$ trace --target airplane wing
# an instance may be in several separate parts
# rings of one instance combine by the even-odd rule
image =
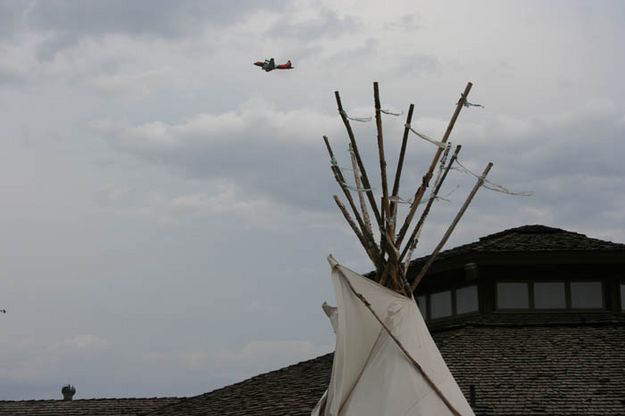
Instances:
[[[263,61],[258,61],[254,62],[254,65],[261,67],[264,67],[262,66],[266,63]]]

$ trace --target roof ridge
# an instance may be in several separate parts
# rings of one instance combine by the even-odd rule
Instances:
[[[181,396],[183,397],[172,396],[158,397],[113,397],[91,398],[82,398],[69,400],[57,399],[31,399],[9,400],[0,399],[0,403],[32,402],[71,402],[100,401],[111,400],[120,401],[124,400],[128,401],[133,400],[182,400],[188,397]]]
[[[484,236],[479,238],[479,241],[484,241],[508,235],[516,233],[521,234],[549,234],[568,233],[580,235],[586,237],[586,235],[574,232],[569,231],[559,228],[544,225],[540,224],[531,224],[507,229],[491,234]]]
[[[330,356],[334,354],[334,350],[325,354],[320,355],[312,358],[295,363],[289,365],[281,368],[268,371],[256,375],[248,378],[244,380],[229,384],[195,396],[186,397],[180,398],[183,400],[189,400],[197,398],[218,392],[225,389],[244,384],[248,383],[253,380],[260,378],[265,377],[270,374],[285,371],[293,367],[296,367],[306,363],[315,361],[323,357]]]
[[[506,252],[513,253],[546,251],[555,252],[585,251],[592,252],[600,251],[604,252],[625,251],[625,244],[592,237],[576,232],[538,224],[533,224],[511,228],[481,237],[476,241],[460,245],[440,252],[437,261],[454,256],[465,255],[472,253],[502,253]],[[429,258],[429,254],[412,260],[413,264],[422,262]]]

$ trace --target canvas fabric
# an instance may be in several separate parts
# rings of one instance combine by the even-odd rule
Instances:
[[[332,278],[337,300],[337,309],[324,308],[335,327],[336,345],[331,379],[328,389],[313,412],[311,416],[380,416],[455,415],[469,416],[474,414],[445,363],[430,334],[414,300],[401,295],[340,265],[330,255],[329,260],[332,267]],[[458,413],[454,413],[441,397],[428,383],[421,372],[415,367],[366,306],[358,299],[349,286],[346,278],[357,293],[364,296],[372,308],[412,357],[416,361]]]

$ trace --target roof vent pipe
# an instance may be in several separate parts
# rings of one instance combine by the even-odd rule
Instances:
[[[76,391],[75,387],[69,384],[64,386],[63,387],[61,391],[63,395],[63,400],[66,401],[71,401]]]

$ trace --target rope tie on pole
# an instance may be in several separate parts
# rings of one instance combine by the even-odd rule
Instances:
[[[344,111],[339,111],[339,113],[347,118],[347,119],[358,122],[369,122],[373,119],[372,118],[371,116],[367,117],[351,117]]]
[[[440,141],[438,141],[424,134],[419,132],[412,128],[410,124],[406,123],[404,126],[408,129],[413,133],[423,140],[435,145],[441,149],[445,149],[446,145],[446,144]]]
[[[387,109],[380,109],[380,112],[387,115],[398,116],[399,116],[403,115],[403,111],[399,112],[394,112]]]
[[[465,94],[461,94],[461,99],[459,100],[463,100],[464,99],[463,105],[465,108],[474,107],[485,108],[483,105],[469,102],[464,95]]]
[[[503,186],[484,178],[482,186],[483,187],[492,191],[510,195],[515,196],[529,196],[533,195],[533,192],[529,191],[514,192]],[[473,172],[467,168],[458,160],[455,161],[459,167],[457,168],[451,168],[459,171],[479,179],[481,176]]]
[[[354,192],[360,193],[364,193],[368,192],[373,191],[376,189],[374,188],[360,188],[350,185],[345,182],[342,182],[343,187],[344,186],[348,189]]]

